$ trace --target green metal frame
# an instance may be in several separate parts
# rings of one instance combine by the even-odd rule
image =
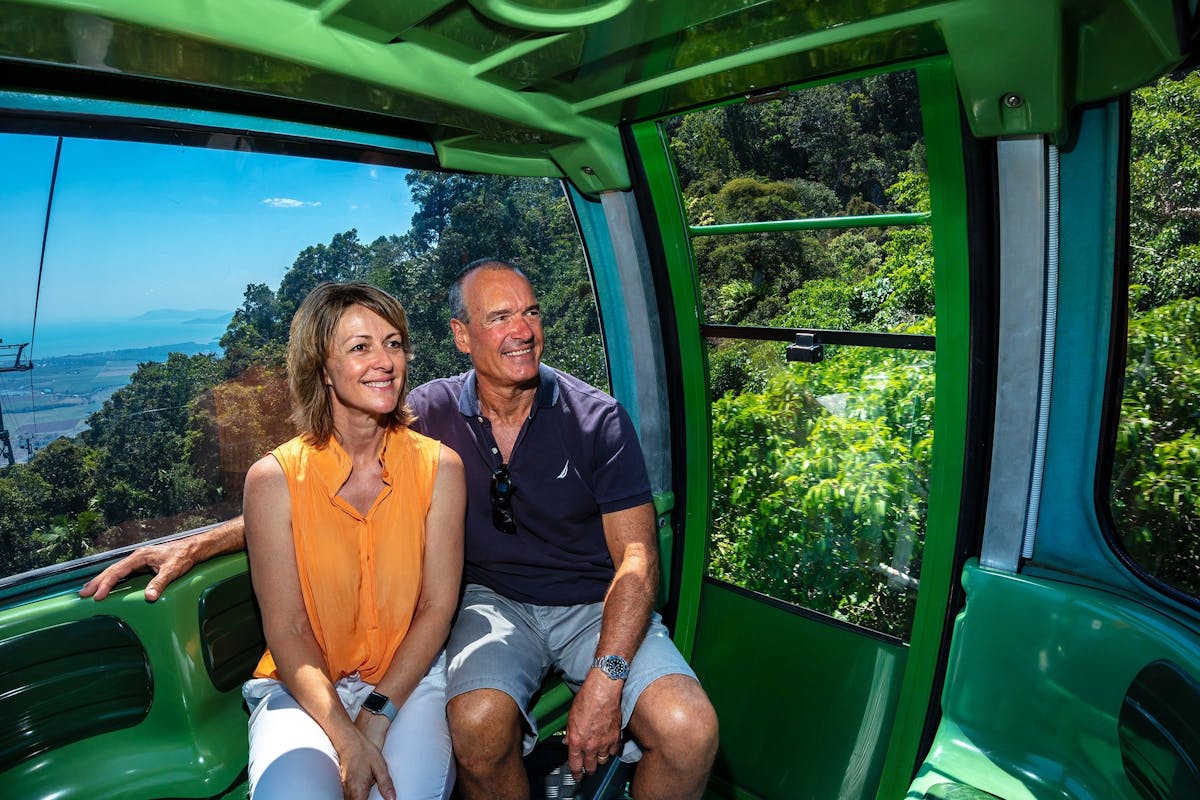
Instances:
[[[1187,42],[1173,0],[878,0],[867,11],[860,2],[797,3],[793,0],[705,0],[689,3],[612,0],[572,4],[556,0],[436,0],[403,4],[388,0],[247,0],[217,5],[183,0],[0,0],[0,57],[19,65],[63,65],[108,82],[129,75],[170,82],[170,88],[212,86],[274,98],[299,98],[325,117],[352,110],[363,125],[379,133],[398,122],[424,130],[444,168],[567,178],[585,194],[630,187],[618,126],[775,88],[947,53],[956,61],[955,81],[975,136],[1045,134],[1068,140],[1072,109],[1141,85],[1182,60]],[[112,40],[101,54],[80,55],[71,31],[88,20],[111,27]],[[193,99],[218,106],[229,100],[205,89]],[[95,81],[83,80],[79,91],[93,93]]]
[[[665,260],[672,295],[659,301],[671,303],[677,323],[674,351],[681,368],[682,382],[678,404],[680,416],[673,424],[682,431],[683,451],[675,453],[676,473],[686,489],[683,507],[676,507],[676,516],[682,537],[680,552],[681,572],[677,594],[678,608],[673,635],[676,644],[685,656],[690,656],[694,644],[701,586],[706,560],[712,480],[709,461],[711,434],[709,411],[707,360],[699,326],[700,293],[696,281],[688,233],[674,169],[658,123],[652,121],[632,126],[632,137],[645,174]]]
[[[921,100],[931,198],[935,271],[936,357],[935,390],[936,406],[929,502],[921,580],[910,643],[910,656],[903,683],[893,739],[877,797],[900,797],[910,781],[919,758],[924,725],[937,699],[930,696],[943,655],[941,648],[954,573],[965,458],[968,401],[970,304],[966,185],[959,108],[952,89],[953,72],[949,61],[937,60],[918,67],[917,74]]]
[[[921,99],[932,212],[855,219],[857,225],[879,224],[884,218],[893,224],[933,224],[937,340],[936,413],[930,498],[920,590],[890,747],[877,796],[894,798],[905,792],[919,758],[922,736],[938,667],[954,572],[966,431],[969,308],[965,178],[959,108],[950,61],[938,58],[907,65],[916,68]],[[685,378],[681,390],[687,452],[684,470],[688,501],[681,518],[684,526],[684,572],[677,637],[690,650],[694,643],[697,588],[702,580],[710,521],[708,501],[712,488],[707,361],[700,332],[701,310],[689,236],[748,232],[748,227],[787,231],[798,225],[824,226],[825,219],[688,228],[669,151],[656,122],[634,125],[634,137],[649,184],[666,257],[676,318],[680,320],[677,349]]]

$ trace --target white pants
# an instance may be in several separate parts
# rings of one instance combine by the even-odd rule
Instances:
[[[252,679],[243,685],[243,695],[250,709],[248,777],[251,797],[255,800],[295,800],[299,798],[343,799],[337,754],[324,730],[302,709],[280,680]],[[406,701],[388,731],[382,751],[399,800],[446,800],[454,783],[453,759],[445,712],[445,657],[442,653]],[[354,718],[373,687],[355,675],[339,680],[334,686],[350,717]],[[370,800],[382,800],[377,786],[370,792]]]

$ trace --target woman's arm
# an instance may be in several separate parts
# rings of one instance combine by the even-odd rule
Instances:
[[[256,461],[247,474],[244,497],[245,534],[253,586],[261,610],[266,640],[281,679],[298,703],[324,729],[338,755],[346,800],[365,800],[372,785],[378,784],[381,794],[388,799],[396,797],[382,754],[355,726],[347,714],[326,671],[324,656],[314,637],[303,602],[291,525],[289,489],[282,468],[272,455]]]
[[[430,509],[426,519],[426,541],[422,572],[421,591],[412,623],[376,690],[390,698],[395,706],[401,707],[423,677],[444,645],[457,607],[463,564],[463,542],[466,495],[464,469],[460,458],[452,449],[442,445]],[[381,747],[390,722],[383,716],[360,711],[355,723],[376,745]]]

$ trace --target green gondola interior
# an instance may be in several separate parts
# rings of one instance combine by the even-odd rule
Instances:
[[[1182,64],[1195,42],[1198,3],[1145,0],[882,0],[878,2],[595,0],[243,0],[239,3],[42,0],[0,0],[0,135],[145,143],[423,170],[437,182],[484,175],[552,183],[588,264],[611,390],[630,410],[648,451],[659,521],[663,576],[659,608],[717,707],[723,739],[707,796],[729,798],[887,797],[974,800],[1074,797],[1167,798],[1200,794],[1200,620],[1193,600],[1147,587],[1110,546],[1093,497],[1107,411],[1102,394],[1121,282],[1111,275],[1120,245],[1122,96]],[[191,570],[153,604],[144,601],[145,575],[124,582],[102,603],[77,597],[78,586],[132,546],[0,578],[0,798],[216,798],[245,796],[246,714],[239,691],[265,646],[244,555],[226,555]],[[716,487],[712,413],[723,376],[753,372],[761,341],[792,348],[795,374],[858,348],[885,352],[860,379],[888,383],[881,364],[937,387],[922,453],[920,556],[905,564],[872,554],[871,570],[902,599],[903,620],[886,625],[729,577],[712,566]],[[671,133],[720,113],[844,84],[848,105],[861,104],[872,79],[907,105],[907,145],[922,164],[923,205],[852,215],[843,204],[799,220],[782,213],[727,222],[683,188],[716,177],[691,175]],[[1005,568],[980,551],[998,383],[1009,387],[999,359],[998,184],[1008,179],[995,143],[1031,140],[1062,149],[1063,240],[1058,325],[1065,332],[1055,370],[1047,469],[1061,488],[1043,501],[1038,549]],[[709,286],[696,263],[751,242],[799,250],[812,237],[849,229],[874,247],[888,228],[927,248],[930,318],[906,333],[726,324],[712,309],[738,308],[745,296]],[[535,711],[547,746],[564,726],[571,692],[550,679]],[[793,495],[755,498],[760,515],[777,514],[778,571],[785,571]],[[844,418],[847,392],[828,391],[803,402],[837,407]],[[770,117],[734,110],[728,118],[761,133]],[[736,342],[745,361],[709,359],[717,343]],[[801,440],[802,401],[798,406],[783,440]],[[744,440],[747,482],[757,441]],[[887,606],[894,596],[844,602]]]

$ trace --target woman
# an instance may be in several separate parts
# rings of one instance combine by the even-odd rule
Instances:
[[[243,692],[251,709],[249,775],[253,798],[446,798],[453,782],[451,748],[445,720],[443,645],[456,607],[461,573],[465,492],[462,462],[452,450],[409,429],[410,412],[404,402],[406,370],[411,351],[405,311],[395,298],[364,283],[323,284],[310,292],[292,321],[287,357],[294,421],[300,434],[254,464],[246,476],[244,511],[252,581],[261,608],[268,649]]]

